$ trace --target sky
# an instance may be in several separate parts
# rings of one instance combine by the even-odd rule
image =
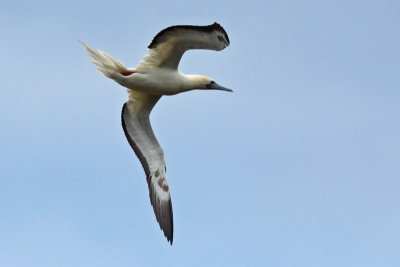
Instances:
[[[102,1],[6,1],[0,3],[0,84],[0,266],[352,266],[400,266],[400,49],[400,1]],[[216,21],[224,27],[231,41],[231,45],[221,52],[201,50],[190,51],[185,54],[179,67],[183,73],[206,75],[235,92],[197,91],[162,98],[153,110],[151,119],[154,131],[165,152],[174,214],[174,244],[170,246],[158,226],[150,204],[144,172],[128,143],[121,128],[120,111],[128,96],[124,88],[95,71],[79,39],[94,47],[108,52],[133,68],[146,53],[146,48],[156,33],[171,25],[208,25]]]

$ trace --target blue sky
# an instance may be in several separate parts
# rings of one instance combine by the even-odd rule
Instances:
[[[132,1],[71,1],[65,2],[3,1],[0,5],[1,60],[0,121],[0,261],[2,266],[398,266],[400,262],[400,137],[400,1],[177,1]],[[120,124],[120,110],[127,98],[125,89],[96,72],[78,39],[110,53],[133,68],[143,56],[153,36],[167,26],[179,24],[207,25],[215,21],[224,25],[232,44],[224,51],[191,51],[184,55],[180,68],[181,72],[208,75],[222,85],[234,89],[234,93],[195,91],[161,99],[153,111],[151,119],[155,133],[165,151],[174,211],[174,245],[170,246],[159,229],[149,201],[144,172],[126,140]]]

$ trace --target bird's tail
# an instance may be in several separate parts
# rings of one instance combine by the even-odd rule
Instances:
[[[102,73],[106,76],[119,82],[118,79],[123,77],[120,73],[125,73],[129,72],[128,70],[120,60],[116,59],[111,55],[101,50],[97,51],[92,48],[84,42],[80,41],[82,45],[84,45],[89,53],[89,55],[93,63],[98,71]]]

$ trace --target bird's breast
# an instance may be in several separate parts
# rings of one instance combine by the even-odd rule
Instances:
[[[182,75],[178,71],[165,69],[144,69],[140,70],[136,70],[132,75],[127,76],[124,86],[130,89],[143,92],[144,93],[160,95],[169,95],[176,94],[183,91],[183,82]]]

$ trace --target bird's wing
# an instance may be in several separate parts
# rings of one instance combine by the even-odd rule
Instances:
[[[180,60],[184,52],[191,49],[206,49],[220,51],[229,45],[229,39],[227,34],[221,25],[215,23],[207,26],[201,26],[181,25],[168,27],[157,34],[153,39],[151,43],[148,47],[149,49],[147,54],[138,65],[137,68],[153,68],[162,67],[174,69],[177,69]]]
[[[122,121],[122,126],[128,141],[143,166],[146,176],[149,189],[150,200],[154,210],[156,218],[168,241],[172,244],[173,238],[173,214],[169,186],[166,174],[166,166],[163,151],[156,138],[150,125],[149,114],[156,103],[160,98],[160,96],[153,96],[129,90],[129,101],[124,104],[121,115]]]

